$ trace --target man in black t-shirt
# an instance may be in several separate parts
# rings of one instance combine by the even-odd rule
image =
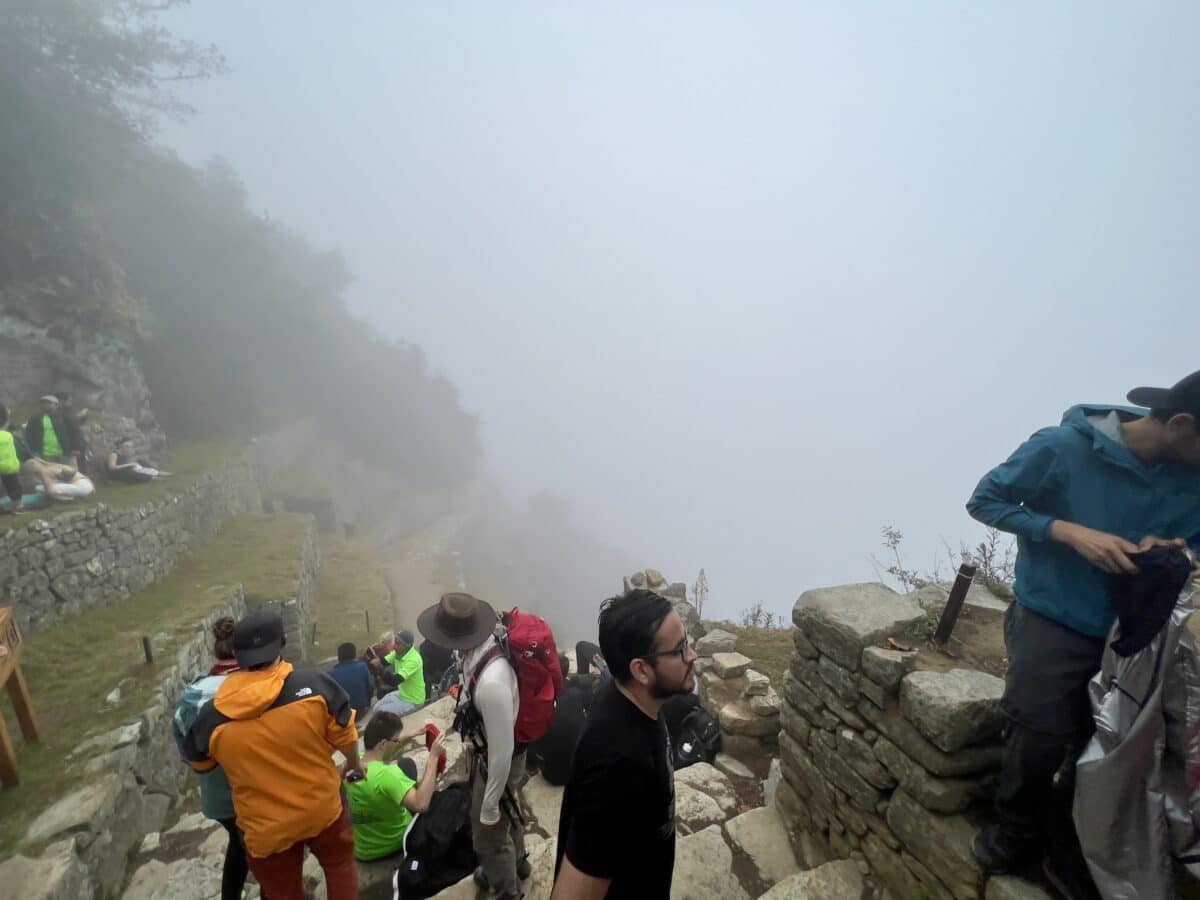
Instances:
[[[668,600],[651,591],[639,590],[604,601],[599,620],[600,645],[612,677],[599,686],[578,746],[561,806],[553,900],[669,900],[675,851],[675,796],[669,736],[659,713],[669,696],[693,691],[695,655],[682,622]]]

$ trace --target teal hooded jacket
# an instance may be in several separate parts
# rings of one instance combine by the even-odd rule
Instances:
[[[1049,538],[1052,522],[1059,519],[1120,536],[1134,543],[1149,535],[1170,539],[1183,537],[1194,551],[1200,552],[1200,469],[1170,459],[1145,464],[1125,446],[1096,429],[1088,417],[1116,412],[1126,421],[1147,415],[1145,410],[1107,406],[1074,406],[1065,413],[1061,425],[1040,430],[1016,450],[1009,459],[984,476],[967,504],[968,512],[980,522],[1018,536],[1018,552],[1014,590],[1017,602],[1082,634],[1105,637],[1116,617],[1107,597],[1106,574],[1070,548]]]

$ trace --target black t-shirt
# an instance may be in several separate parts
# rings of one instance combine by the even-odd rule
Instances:
[[[571,773],[562,800],[556,864],[556,875],[565,853],[577,870],[594,877],[612,879],[606,900],[669,900],[675,852],[675,796],[669,737],[662,720],[651,720],[623,695],[611,680],[605,680],[599,687],[576,751]]]

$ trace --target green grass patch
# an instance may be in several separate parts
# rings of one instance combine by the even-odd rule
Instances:
[[[311,659],[335,656],[338,644],[348,641],[354,642],[360,652],[383,631],[391,629],[393,620],[392,604],[380,562],[374,549],[365,542],[325,537],[321,543],[322,564],[318,574],[312,621],[316,624],[316,643],[312,642],[312,633],[308,636]],[[366,627],[369,613],[370,630]]]
[[[159,503],[190,490],[202,477],[223,465],[240,446],[242,442],[229,440],[221,442],[204,442],[181,444],[171,450],[169,459],[161,463],[171,473],[170,477],[141,484],[131,484],[105,481],[101,476],[93,477],[97,492],[90,498],[68,502],[53,502],[46,508],[31,511],[23,516],[0,515],[0,531],[19,529],[38,519],[48,520],[67,513],[103,504],[110,507],[123,509]],[[93,460],[97,467],[103,466],[103,459]]]
[[[126,600],[87,611],[26,639],[22,665],[41,727],[42,742],[22,746],[17,754],[21,785],[0,791],[0,858],[12,851],[32,818],[59,797],[100,776],[83,770],[88,757],[67,760],[67,754],[86,738],[129,722],[148,706],[164,669],[172,665],[178,648],[196,635],[199,620],[220,604],[234,584],[243,583],[247,596],[263,600],[284,599],[295,595],[301,568],[301,548],[311,524],[310,517],[249,515],[233,520],[215,539],[181,561],[171,575]],[[156,663],[145,664],[140,636],[152,637]],[[9,703],[1,705],[15,742],[21,738]],[[105,697],[119,685],[122,699],[115,705],[106,704]]]
[[[733,627],[732,631],[737,635],[737,651],[752,659],[754,669],[769,677],[773,688],[780,689],[784,674],[789,666],[794,649],[791,626],[779,629]]]

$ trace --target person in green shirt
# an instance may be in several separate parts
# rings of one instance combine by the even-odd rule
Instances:
[[[439,735],[432,743],[427,761],[419,782],[399,765],[385,761],[383,757],[390,744],[400,743],[424,730],[424,726],[412,733],[403,732],[403,718],[392,713],[376,712],[367,725],[364,736],[365,752],[363,758],[365,776],[355,781],[347,781],[346,790],[351,812],[356,858],[363,861],[376,860],[403,852],[405,836],[416,815],[428,810],[436,786],[438,763],[445,754],[444,735]]]
[[[426,702],[426,689],[423,668],[423,660],[414,646],[414,637],[411,631],[401,630],[396,633],[394,649],[384,657],[384,661],[393,666],[398,683],[397,690],[400,700],[418,707]]]

